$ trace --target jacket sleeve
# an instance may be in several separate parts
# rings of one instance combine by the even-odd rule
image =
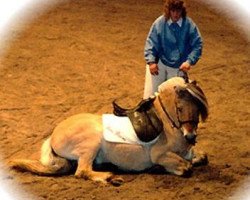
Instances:
[[[156,23],[153,23],[153,25],[151,27],[146,40],[144,51],[144,56],[147,64],[148,63],[158,63],[159,57],[159,51],[160,45],[158,37]]]
[[[202,54],[203,43],[201,35],[199,30],[197,26],[193,23],[190,30],[190,42],[191,50],[187,58],[187,63],[188,61],[191,65],[195,65],[200,58]]]

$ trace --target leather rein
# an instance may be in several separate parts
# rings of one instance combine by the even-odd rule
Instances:
[[[180,70],[178,70],[177,75],[178,76],[183,78],[186,84],[189,83],[189,77],[187,72]]]

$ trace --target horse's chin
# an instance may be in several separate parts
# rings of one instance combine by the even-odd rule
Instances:
[[[198,142],[195,140],[189,141],[191,140],[186,140],[188,144],[189,144],[193,146]]]

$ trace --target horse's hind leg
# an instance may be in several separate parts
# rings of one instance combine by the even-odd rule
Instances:
[[[108,172],[101,172],[93,171],[92,166],[93,160],[91,159],[85,158],[88,156],[84,156],[79,158],[78,163],[77,172],[76,170],[75,176],[79,177],[80,178],[89,179],[94,181],[97,182],[107,183],[107,181],[109,181],[113,175],[112,173]]]
[[[91,137],[87,138],[81,146],[77,153],[78,159],[78,164],[77,169],[75,173],[75,176],[79,178],[89,179],[94,181],[97,182],[108,183],[106,182],[110,180],[113,175],[112,173],[108,172],[98,172],[93,170],[93,163],[101,147],[101,139],[100,135],[96,134],[91,134]]]
[[[87,161],[83,159],[80,159],[78,162],[78,167],[76,172],[75,175],[80,178],[83,178],[92,180],[96,182],[100,182],[105,184],[108,182],[115,186],[119,186],[124,183],[124,179],[118,176],[114,176],[114,174],[110,172],[105,172],[93,171],[91,166],[85,162]]]

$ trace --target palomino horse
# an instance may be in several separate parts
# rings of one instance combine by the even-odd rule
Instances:
[[[148,142],[146,145],[138,144],[116,143],[105,140],[103,136],[103,123],[102,116],[93,114],[85,113],[72,116],[60,123],[54,130],[51,136],[42,144],[40,160],[18,159],[10,161],[10,166],[16,169],[20,169],[32,172],[41,175],[57,175],[69,173],[72,167],[72,161],[77,161],[77,168],[75,172],[75,176],[105,183],[109,181],[112,183],[122,182],[121,178],[113,176],[111,172],[94,171],[92,167],[94,162],[101,163],[111,163],[115,165],[119,168],[126,171],[140,171],[150,168],[155,165],[161,165],[167,172],[181,176],[186,174],[191,171],[192,166],[207,163],[207,159],[206,154],[195,152],[193,148],[195,142],[197,126],[200,118],[204,121],[208,115],[208,106],[206,98],[200,87],[193,83],[186,83],[181,77],[175,77],[165,82],[159,86],[159,93],[157,93],[153,105],[157,115],[162,122],[163,126],[163,130],[153,142]]]

